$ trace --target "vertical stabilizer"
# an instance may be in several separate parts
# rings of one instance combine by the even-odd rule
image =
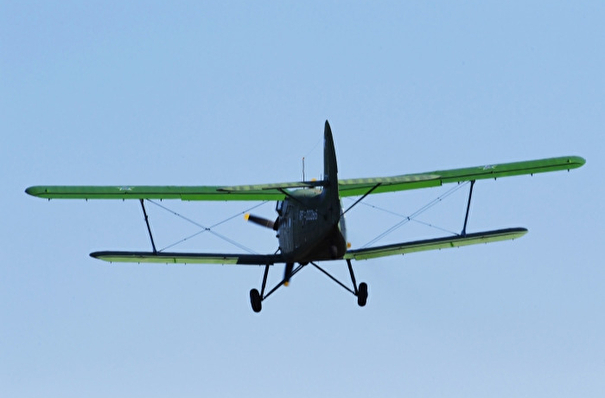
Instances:
[[[328,206],[333,209],[340,209],[340,202],[338,188],[338,174],[335,147],[331,130],[329,123],[326,120],[325,124],[324,137],[324,179],[325,183],[324,190],[324,197],[332,204]],[[335,217],[339,218],[340,214],[335,215]]]
[[[324,219],[331,228],[327,236],[323,238],[323,244],[327,246],[328,256],[331,259],[342,258],[346,251],[346,229],[340,199],[339,191],[337,162],[334,141],[329,123],[326,120],[324,134],[324,181],[325,185],[322,194],[322,207],[325,206]]]
[[[325,123],[324,138],[324,179],[328,184],[330,188],[338,187],[338,176],[337,163],[334,143],[332,134],[330,126],[327,119]]]

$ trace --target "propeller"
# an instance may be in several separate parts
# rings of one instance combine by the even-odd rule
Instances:
[[[267,228],[272,229],[276,231],[278,230],[279,222],[279,217],[274,221],[247,213],[244,217],[246,220]]]
[[[290,280],[292,276],[294,264],[292,263],[286,263],[284,273],[284,286],[289,286]]]

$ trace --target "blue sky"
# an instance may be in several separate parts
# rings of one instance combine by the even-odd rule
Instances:
[[[0,4],[0,99],[2,184],[6,187],[2,208],[0,284],[0,395],[13,397],[198,396],[510,396],[601,396],[605,386],[605,273],[601,262],[604,218],[602,203],[603,137],[605,94],[605,6],[600,2],[424,2],[417,4],[350,2],[224,2],[220,4],[141,2],[4,2]],[[519,226],[530,229],[524,238],[510,242],[388,258],[354,264],[358,279],[369,284],[368,305],[361,310],[353,297],[310,268],[265,302],[260,316],[251,312],[247,292],[261,283],[262,268],[222,266],[109,265],[87,257],[92,250],[147,250],[150,244],[137,202],[45,201],[24,195],[25,187],[40,184],[92,184],[227,185],[300,180],[303,156],[309,178],[321,172],[321,141],[326,118],[332,124],[342,178],[382,176],[564,155],[579,155],[588,159],[585,167],[572,171],[476,183],[468,231]],[[349,240],[358,248],[400,220],[361,204],[348,215]],[[167,203],[162,204],[207,226],[246,211],[251,203]],[[248,223],[239,215],[216,230],[261,253],[276,250],[274,234]],[[462,228],[467,195],[464,188],[418,219],[455,232]],[[452,187],[370,197],[367,203],[408,215]],[[167,246],[197,229],[152,205],[148,209],[159,246]],[[380,241],[384,243],[437,236],[443,232],[412,222]],[[235,247],[206,233],[176,248],[204,251],[236,251]],[[273,218],[274,204],[266,203],[253,212]],[[325,265],[346,278],[345,264]],[[270,273],[277,280],[283,271],[279,266]]]

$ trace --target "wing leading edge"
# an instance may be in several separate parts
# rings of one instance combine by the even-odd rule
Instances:
[[[529,231],[524,228],[511,228],[475,233],[448,237],[407,242],[346,251],[345,259],[365,260],[381,257],[425,251],[465,246],[469,245],[517,239],[525,235]]]
[[[140,263],[188,264],[221,264],[254,265],[271,265],[284,262],[282,256],[278,255],[235,254],[190,253],[162,252],[156,252],[112,251],[101,251],[90,253],[91,257],[109,262]]]
[[[233,200],[244,201],[283,200],[286,196],[285,190],[304,187],[319,187],[323,182],[291,182],[289,183],[230,186],[63,186],[33,186],[26,189],[26,193],[40,198],[53,199],[175,199],[191,201],[229,201]],[[577,156],[568,156],[555,158],[489,165],[386,177],[339,180],[340,197],[365,195],[372,188],[372,194],[441,186],[442,184],[475,180],[506,177],[575,169],[585,164],[585,159]]]

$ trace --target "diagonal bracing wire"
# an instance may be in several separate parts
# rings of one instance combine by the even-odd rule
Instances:
[[[456,235],[457,233],[453,231],[447,229],[427,222],[415,219],[410,219],[410,221],[432,228],[445,232],[449,234]],[[408,216],[374,205],[367,203],[360,203],[366,206],[398,217],[407,219]]]
[[[205,232],[208,232],[221,239],[251,254],[259,254],[251,249],[217,232],[213,231],[214,228],[227,222],[267,203],[267,201],[262,202],[230,217],[213,225],[208,227],[180,214],[173,210],[152,200],[147,199],[147,201],[176,216],[200,228],[200,231],[197,232],[159,250],[157,252],[161,252],[184,242]]]
[[[417,222],[452,234],[453,235],[457,235],[457,233],[416,220],[414,219],[424,212],[428,210],[445,199],[446,198],[470,182],[464,182],[466,183],[459,184],[449,190],[444,194],[436,198],[419,209],[410,215],[406,216],[370,205],[371,206],[383,211],[396,215],[400,217],[404,217],[404,219],[391,227],[373,239],[361,247],[363,248],[368,247],[382,239],[397,229],[411,221]]]
[[[410,221],[435,229],[445,232],[449,234],[456,235],[457,233],[448,229],[439,226],[423,221],[416,219],[410,219]],[[407,219],[409,216],[392,211],[378,206],[367,203],[361,203],[361,204],[379,211],[381,211],[398,217]]]

